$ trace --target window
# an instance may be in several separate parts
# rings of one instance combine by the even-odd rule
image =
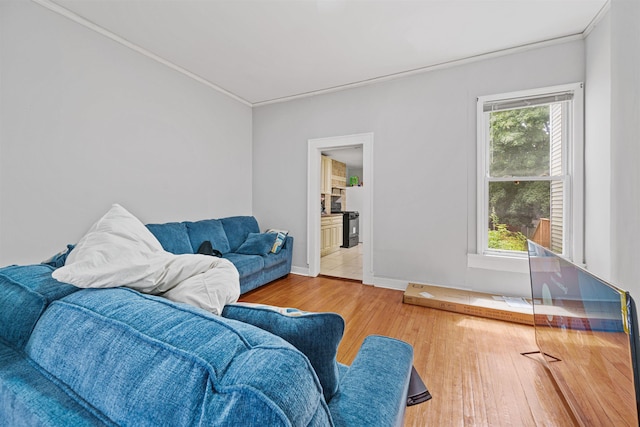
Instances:
[[[478,253],[484,255],[496,255],[516,257],[526,257],[526,240],[530,239],[568,258],[582,262],[583,222],[582,216],[583,182],[582,83],[543,89],[483,97],[478,98]]]

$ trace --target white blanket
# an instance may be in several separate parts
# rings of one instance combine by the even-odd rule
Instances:
[[[102,218],[95,223],[70,253],[64,266],[54,271],[52,275],[55,279],[84,288],[104,288],[124,286],[146,293],[163,296],[174,301],[192,304],[215,314],[220,314],[225,304],[236,302],[240,295],[239,274],[234,265],[228,260],[204,255],[175,255],[165,251],[157,239],[139,220],[120,205],[115,204]]]

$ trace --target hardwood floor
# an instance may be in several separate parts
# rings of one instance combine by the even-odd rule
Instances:
[[[557,390],[549,372],[537,356],[524,356],[519,353],[536,351],[533,327],[464,315],[402,303],[403,292],[369,286],[356,282],[323,277],[311,278],[291,274],[285,278],[241,296],[241,301],[253,302],[297,308],[309,311],[330,311],[340,313],[346,321],[345,333],[338,352],[338,361],[347,364],[351,363],[365,337],[372,334],[381,334],[404,340],[414,346],[414,364],[433,397],[430,401],[406,408],[405,426],[573,426],[577,424]]]

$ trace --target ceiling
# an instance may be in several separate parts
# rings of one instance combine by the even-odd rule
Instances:
[[[354,147],[346,147],[328,150],[323,150],[322,154],[327,156],[338,161],[342,162],[346,164],[348,168],[359,169],[363,169],[363,150],[361,145]]]
[[[607,5],[607,0],[374,0],[367,1],[337,0],[33,0],[81,23],[198,79],[250,105],[258,105],[343,88],[430,69],[449,63],[571,37],[581,37]]]

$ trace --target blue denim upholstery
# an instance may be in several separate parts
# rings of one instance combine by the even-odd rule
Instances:
[[[195,253],[204,241],[211,241],[213,249],[218,250],[236,266],[240,276],[240,286],[242,294],[291,273],[293,237],[288,236],[281,250],[277,254],[269,253],[263,255],[235,253],[237,249],[245,242],[251,233],[259,234],[259,227],[256,219],[251,216],[236,216],[220,219],[210,219],[192,222],[157,224],[146,225],[159,241],[165,250],[174,254]]]
[[[55,269],[50,266],[41,264],[32,266],[11,266],[0,269],[0,329],[0,339],[4,339],[6,343],[18,349],[22,349],[26,343],[36,323],[40,316],[52,301],[77,291],[79,289],[71,285],[59,282],[51,277],[51,272]]]
[[[330,418],[320,385],[308,360],[284,340],[244,323],[228,321],[189,306],[176,304],[162,298],[143,295],[129,288],[82,290],[52,304],[35,328],[26,350],[28,356],[117,424],[137,426],[231,425],[230,417],[236,416],[235,425],[241,425],[248,417],[266,425],[310,424],[314,417],[328,423]],[[51,325],[74,325],[73,329]]]
[[[235,216],[221,219],[222,224],[228,238],[230,246],[230,251],[235,252],[245,241],[250,233],[259,233],[260,231],[257,221],[253,216]]]
[[[55,268],[59,268],[65,265],[67,258],[69,254],[76,246],[72,244],[68,244],[66,248],[62,251],[54,255],[48,260],[42,262],[42,264],[45,264]]]
[[[325,400],[329,402],[338,389],[338,384],[340,378],[338,364],[336,358],[338,347],[343,335],[345,326],[344,319],[336,313],[308,313],[293,309],[287,309],[288,316],[266,306],[248,306],[240,303],[225,306],[222,316],[254,325],[281,337],[293,345],[308,357],[321,383]]]
[[[174,222],[173,223],[159,224],[151,224],[145,225],[158,240],[164,249],[165,250],[174,254],[193,254],[199,247],[193,248],[187,232],[187,224]]]
[[[216,219],[210,219],[194,222],[187,222],[186,224],[190,241],[194,252],[197,251],[201,244],[205,241],[210,241],[213,248],[224,254],[230,252],[229,242],[221,221]]]
[[[325,356],[317,323],[307,330],[303,326],[299,332],[317,340],[317,348],[309,339],[304,354],[282,338],[248,323],[212,315],[200,309],[124,288],[79,290],[51,279],[50,265],[0,267],[0,426],[171,426],[194,425],[237,426],[397,426],[402,424],[413,357],[411,345],[394,339],[376,336],[368,337],[351,366],[337,364],[339,384],[327,404],[319,378],[322,369],[310,361]],[[328,337],[326,347],[335,346]]]
[[[222,256],[227,259],[233,263],[237,269],[241,277],[248,277],[254,274],[260,274],[264,267],[264,258],[260,256],[256,255],[249,255],[232,253],[228,253]]]
[[[410,345],[402,341],[387,337],[373,335],[366,338],[355,359],[341,380],[339,390],[329,403],[329,407],[336,427],[345,426],[402,426],[404,422],[404,408],[407,402],[408,388],[413,360],[413,350]]]
[[[41,426],[39,425],[73,427],[88,426],[116,426],[112,422],[60,385],[36,364],[26,357],[22,353],[4,345],[0,342],[0,425],[13,427],[22,426]]]
[[[236,253],[254,255],[259,255],[263,256],[268,254],[271,250],[275,242],[276,233],[249,233],[247,238],[243,244],[236,250]]]

